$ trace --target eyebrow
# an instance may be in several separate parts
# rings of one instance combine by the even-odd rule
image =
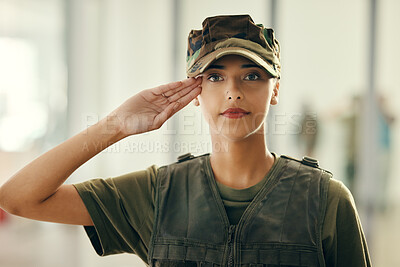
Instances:
[[[240,68],[258,68],[262,69],[259,65],[253,64],[245,64],[240,66],[242,67]],[[213,65],[211,65],[206,69],[222,69],[222,70],[226,68],[225,66],[221,65],[211,64]]]

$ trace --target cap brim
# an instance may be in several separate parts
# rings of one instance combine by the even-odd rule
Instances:
[[[258,65],[262,67],[270,74],[274,77],[279,77],[279,75],[272,65],[270,65],[262,58],[257,54],[251,51],[244,48],[238,47],[228,47],[224,48],[221,48],[213,52],[208,54],[195,63],[187,72],[187,77],[194,77],[202,73],[215,61],[224,56],[229,55],[239,55],[244,57],[252,61]]]

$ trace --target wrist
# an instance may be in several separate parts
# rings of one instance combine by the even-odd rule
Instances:
[[[111,141],[116,142],[121,140],[127,136],[122,130],[120,122],[118,116],[111,114],[105,117],[98,122],[98,126],[100,127],[100,133],[108,137]]]

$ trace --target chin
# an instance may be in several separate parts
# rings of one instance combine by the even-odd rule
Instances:
[[[217,133],[221,138],[227,140],[225,141],[234,142],[238,142],[249,141],[254,140],[254,138],[260,137],[264,138],[264,134],[262,132],[256,130],[249,132],[250,131],[246,131],[240,132],[242,131],[230,132],[221,132]]]
[[[218,127],[218,128],[214,127],[210,127],[210,133],[215,137],[221,141],[224,139],[231,142],[248,141],[252,140],[254,138],[260,137],[265,138],[265,124],[262,122],[255,127],[255,125],[251,125],[245,124],[241,125],[235,124],[237,125],[232,125],[226,124]]]

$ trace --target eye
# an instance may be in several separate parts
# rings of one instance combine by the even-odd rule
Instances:
[[[216,82],[221,81],[223,80],[222,76],[218,74],[210,74],[207,79],[212,82]]]
[[[252,81],[258,80],[260,77],[261,76],[257,73],[250,73],[243,79],[247,80]]]

